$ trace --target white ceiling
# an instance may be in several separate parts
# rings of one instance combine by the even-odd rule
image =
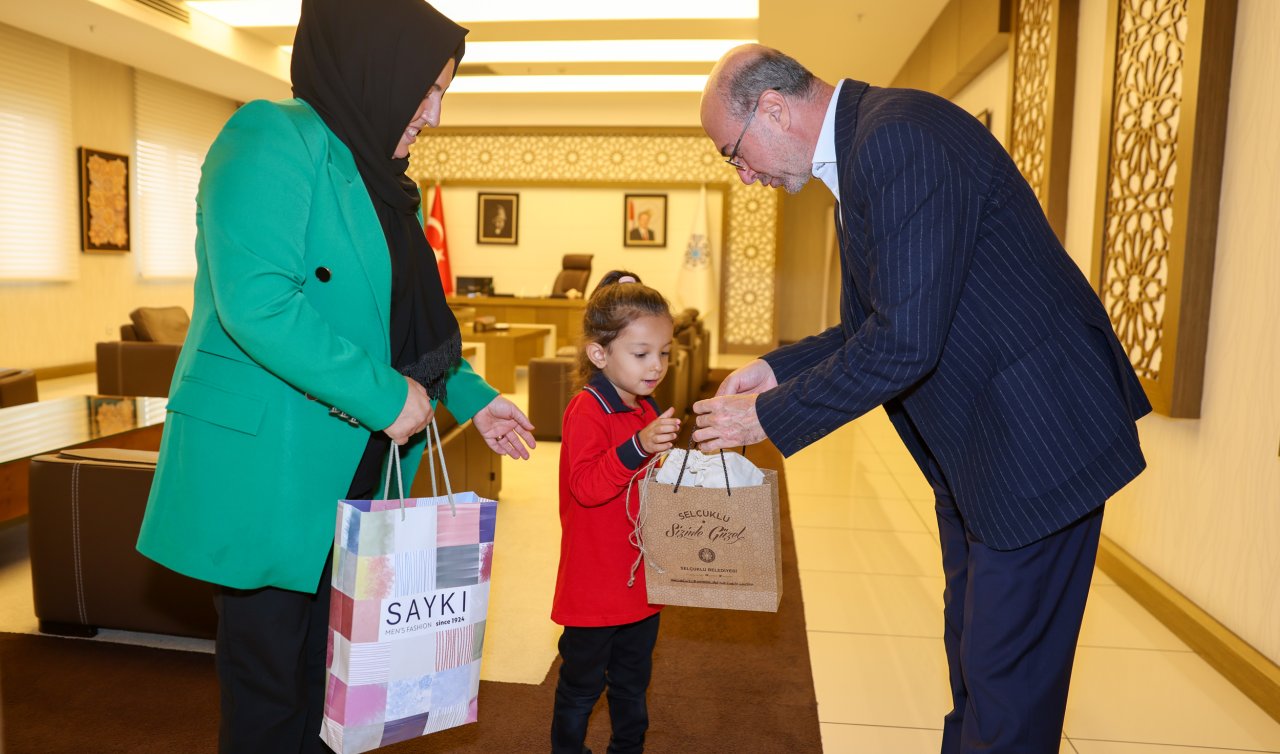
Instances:
[[[441,0],[437,5],[469,28],[472,47],[451,93],[445,121],[451,125],[696,125],[698,91],[720,49],[737,41],[757,39],[788,51],[825,78],[852,76],[879,84],[889,83],[947,0],[653,0],[625,5],[589,0]],[[57,41],[240,101],[288,96],[288,52],[280,47],[292,43],[294,24],[278,22],[268,26],[231,26],[176,0],[0,0],[0,21]],[[465,93],[468,88],[510,90],[509,81],[529,81],[520,76],[561,83],[568,77],[591,82],[601,93],[553,94]],[[296,14],[297,0],[207,0],[205,9],[234,4],[284,7],[284,19]],[[623,45],[606,45],[604,50],[575,55],[573,47],[557,41],[629,40],[630,53],[620,56]],[[676,52],[664,40],[710,40],[714,51],[700,55]],[[559,20],[473,20],[480,8],[491,16],[505,12],[562,16]],[[686,18],[600,18],[620,9],[642,8]],[[639,76],[656,76],[680,83],[667,91],[645,83],[633,94]],[[190,15],[185,23],[150,6],[158,1]],[[485,51],[482,43],[520,42],[525,50]]]

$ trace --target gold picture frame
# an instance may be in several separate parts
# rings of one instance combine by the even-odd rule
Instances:
[[[658,247],[665,248],[667,244],[667,194],[624,194],[623,242],[626,247]]]
[[[519,193],[477,193],[477,244],[518,245],[519,212]]]
[[[98,252],[129,252],[131,245],[129,194],[129,156],[81,147],[78,150],[82,250],[87,253]]]

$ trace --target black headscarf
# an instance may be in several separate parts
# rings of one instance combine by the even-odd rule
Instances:
[[[456,319],[446,303],[434,254],[416,217],[421,200],[416,185],[406,174],[408,159],[391,158],[410,120],[451,57],[460,63],[467,31],[421,0],[303,0],[292,56],[293,94],[309,103],[353,155],[384,232],[390,253],[392,276],[390,343],[392,363],[398,370],[422,384],[433,398],[444,399],[447,372],[459,362],[461,340]]]

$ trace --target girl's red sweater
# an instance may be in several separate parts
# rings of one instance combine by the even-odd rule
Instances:
[[[560,471],[559,508],[562,532],[560,561],[551,618],[559,625],[585,627],[625,625],[656,614],[663,606],[648,604],[643,563],[637,568],[634,585],[626,586],[638,552],[628,541],[634,525],[628,520],[627,509],[635,517],[639,503],[639,476],[627,500],[628,480],[651,458],[640,445],[638,432],[658,417],[657,405],[648,397],[641,398],[639,408],[627,407],[604,375],[598,372],[568,405],[563,420]]]

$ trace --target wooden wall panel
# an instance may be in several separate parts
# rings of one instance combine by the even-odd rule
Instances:
[[[1174,417],[1191,418],[1200,416],[1221,180],[1237,6],[1236,0],[1110,0],[1103,115],[1094,241],[1097,246],[1093,279],[1114,326],[1157,412]]]

